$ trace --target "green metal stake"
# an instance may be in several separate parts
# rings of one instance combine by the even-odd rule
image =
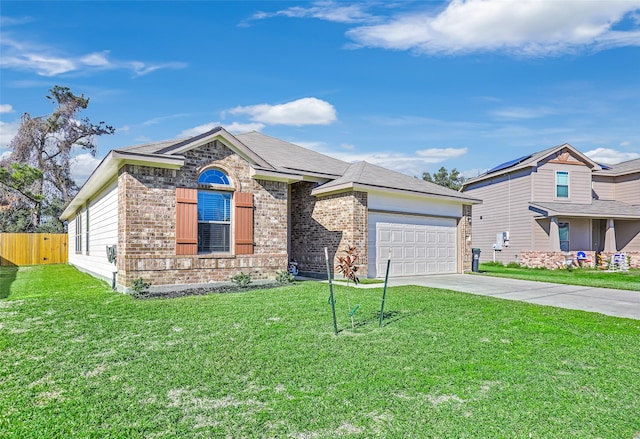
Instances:
[[[334,332],[336,336],[338,335],[337,322],[335,304],[331,274],[329,261],[328,250],[326,246],[324,249],[325,253],[325,257],[327,270],[327,274],[329,282],[330,294],[329,301],[332,307],[333,318]]]
[[[390,266],[391,258],[391,246],[389,249],[389,253],[386,270],[385,281],[384,285],[382,301],[381,306],[379,323],[379,327],[382,327],[384,309],[386,297],[387,286]]]

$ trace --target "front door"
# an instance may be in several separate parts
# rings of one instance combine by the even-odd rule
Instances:
[[[605,236],[606,228],[606,220],[600,219],[592,219],[592,250],[598,252],[602,252],[604,249]]]

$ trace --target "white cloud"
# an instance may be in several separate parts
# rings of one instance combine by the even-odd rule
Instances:
[[[508,119],[531,119],[543,117],[555,114],[559,111],[550,107],[536,107],[532,108],[526,107],[510,107],[492,111],[491,114],[499,118]]]
[[[451,158],[459,157],[467,153],[467,148],[431,148],[433,149],[419,150],[412,154],[400,153],[385,151],[366,153],[332,152],[328,152],[325,150],[318,151],[347,162],[351,162],[364,161],[412,176],[417,176],[421,177],[423,172],[429,171],[430,167],[434,164],[441,163]]]
[[[294,6],[273,13],[265,12],[258,12],[251,17],[251,20],[258,20],[281,16],[292,18],[314,18],[333,22],[344,23],[358,23],[375,21],[376,17],[366,11],[367,7],[366,3],[343,4],[332,1],[316,1],[310,7]]]
[[[0,114],[8,113],[12,113],[14,111],[12,105],[10,104],[0,104]]]
[[[223,127],[228,131],[234,134],[238,134],[253,131],[260,131],[266,126],[261,123],[242,123],[234,122],[230,124],[222,124]]]
[[[9,158],[11,154],[11,152],[10,150],[6,150],[6,151],[0,153],[0,161],[4,160]]]
[[[612,164],[620,163],[621,162],[635,159],[640,158],[640,153],[634,152],[623,152],[608,148],[598,148],[585,152],[584,154],[593,160],[599,163]]]
[[[71,164],[71,176],[74,181],[80,186],[82,185],[95,169],[97,167],[101,160],[94,157],[88,153],[83,153],[75,156]]]
[[[355,145],[346,143],[342,143],[340,146],[341,148],[346,150],[351,151],[355,149]]]
[[[488,170],[488,168],[474,168],[468,170],[460,171],[461,176],[467,179],[473,178],[478,176],[482,174]]]
[[[179,137],[193,137],[211,130],[211,129],[215,128],[221,125],[217,122],[213,122],[209,123],[200,125],[184,130],[180,133]]]
[[[248,106],[239,106],[229,110],[228,113],[235,115],[239,115],[244,114],[249,116],[252,121],[270,125],[291,125],[295,126],[312,125],[327,125],[337,120],[335,108],[330,103],[313,97],[309,97],[278,105],[263,104]]]
[[[242,123],[234,122],[230,124],[225,124],[218,122],[209,122],[211,123],[204,124],[187,129],[181,132],[179,137],[192,137],[207,132],[219,126],[223,127],[232,134],[236,134],[245,133],[251,131],[261,131],[266,125],[259,123]]]
[[[4,148],[8,147],[12,140],[15,136],[17,132],[20,125],[20,121],[6,122],[0,121],[0,148]]]
[[[109,55],[109,51],[95,52],[83,55],[68,55],[53,47],[15,40],[8,33],[3,33],[0,42],[3,53],[0,63],[1,67],[23,71],[31,71],[41,76],[51,77],[64,74],[86,72],[101,70],[131,70],[135,76],[142,76],[160,69],[178,69],[186,67],[186,63],[176,62],[150,64],[139,61],[130,61],[111,59]]]
[[[416,151],[416,155],[420,158],[427,163],[438,163],[448,159],[453,158],[460,157],[466,154],[468,150],[467,148],[429,148],[431,149],[420,150]]]
[[[618,1],[550,1],[528,0],[509,1],[501,0],[453,0],[443,9],[438,12],[416,12],[393,17],[383,24],[356,27],[348,31],[346,35],[354,40],[358,47],[374,47],[397,50],[407,50],[427,54],[462,54],[472,52],[505,52],[518,55],[531,56],[557,55],[582,49],[599,50],[614,47],[640,45],[640,30],[612,30],[613,26],[640,8],[640,0]]]

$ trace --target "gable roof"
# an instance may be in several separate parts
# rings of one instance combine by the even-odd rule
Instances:
[[[265,135],[255,131],[234,136],[221,127],[217,127],[207,132],[190,138],[168,140],[137,145],[115,149],[109,152],[96,168],[59,218],[67,220],[96,193],[117,177],[119,169],[126,164],[133,164],[164,168],[178,169],[184,166],[184,152],[201,146],[217,139],[250,163],[255,178],[276,179],[287,181],[311,180],[326,183],[313,191],[314,196],[344,190],[349,187],[360,190],[376,189],[407,192],[452,199],[468,203],[477,203],[481,201],[452,190],[364,162],[351,164],[276,138]]]
[[[541,151],[506,162],[492,168],[479,176],[467,180],[463,183],[462,190],[466,189],[469,185],[480,181],[520,170],[537,166],[542,161],[554,154],[566,149],[594,170],[602,170],[600,165],[567,143],[559,145],[554,146]]]

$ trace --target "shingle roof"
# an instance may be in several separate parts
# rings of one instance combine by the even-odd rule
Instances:
[[[600,171],[596,171],[596,175],[606,175],[611,176],[624,175],[632,173],[640,172],[640,158],[631,160],[612,165],[607,165],[608,169],[604,169]]]
[[[166,148],[175,144],[182,142],[187,139],[174,139],[170,140],[167,140],[149,143],[130,146],[121,148],[117,148],[116,151],[125,151],[130,153],[149,154],[156,154],[160,151]]]
[[[609,218],[617,218],[640,219],[640,206],[634,206],[623,202],[608,200],[592,200],[592,204],[578,204],[562,202],[532,202],[528,204],[533,207],[535,211],[540,211],[546,216],[575,216],[586,217]]]
[[[365,162],[352,164],[255,131],[233,136],[220,127],[197,136],[185,139],[174,139],[130,146],[113,150],[121,153],[146,155],[153,160],[153,156],[160,158],[166,157],[178,158],[186,150],[222,133],[238,147],[258,161],[252,165],[257,169],[265,169],[264,166],[271,167],[270,171],[274,171],[289,174],[317,177],[329,181],[316,189],[318,193],[329,193],[347,186],[356,184],[362,187],[396,190],[428,195],[452,198],[473,203],[481,201],[456,191]]]
[[[294,144],[253,131],[247,133],[234,136],[255,153],[261,157],[276,169],[294,171],[309,172],[317,174],[324,174],[330,176],[340,176],[347,170],[349,164],[340,160],[325,155],[299,146]]]
[[[328,192],[333,189],[354,185],[366,186],[371,188],[392,189],[424,194],[455,198],[464,200],[477,202],[478,200],[454,190],[429,182],[362,161],[350,165],[344,174],[340,177],[316,188],[313,192],[318,193]]]

